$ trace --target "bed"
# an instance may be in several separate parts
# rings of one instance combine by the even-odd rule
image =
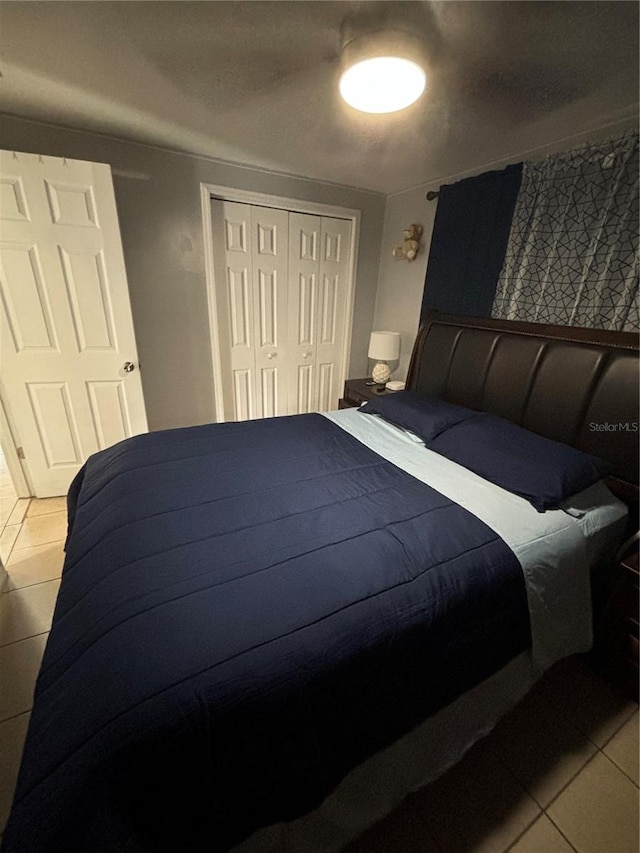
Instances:
[[[69,531],[62,582],[38,682],[15,798],[2,851],[235,851],[338,850],[402,798],[449,767],[517,701],[554,660],[589,648],[591,641],[590,579],[613,557],[628,528],[627,504],[637,501],[637,339],[632,335],[433,315],[418,333],[407,381],[409,403],[422,418],[414,430],[377,411],[347,411],[189,428],[135,437],[90,458],[69,491]],[[582,452],[594,470],[568,497],[529,495],[530,465],[523,487],[493,483],[494,458],[487,479],[467,456],[479,431],[497,444],[535,443],[503,471],[520,482],[527,455]]]

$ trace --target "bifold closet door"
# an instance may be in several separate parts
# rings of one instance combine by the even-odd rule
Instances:
[[[350,243],[351,221],[212,199],[212,232],[225,420],[238,420],[336,409],[341,392]]]
[[[216,269],[216,288],[223,381],[225,420],[240,420],[288,414],[286,363],[288,211],[254,206],[213,199],[212,204],[214,254]]]
[[[290,414],[337,409],[342,381],[340,367],[344,346],[347,284],[351,223],[347,220],[295,213],[289,214],[289,262],[288,361]]]

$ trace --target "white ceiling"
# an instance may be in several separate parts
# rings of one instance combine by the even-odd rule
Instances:
[[[290,0],[286,2],[193,2],[177,0],[170,2],[5,2],[0,3],[2,89],[0,111],[50,121],[227,160],[388,193],[447,177],[531,150],[543,144],[626,123],[631,125],[638,112],[638,5],[634,2],[540,2],[359,2]],[[421,32],[430,54],[428,91],[418,103],[404,111],[386,116],[365,116],[345,106],[336,95],[341,26],[347,17],[394,22]]]

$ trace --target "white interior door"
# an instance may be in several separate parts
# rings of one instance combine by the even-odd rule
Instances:
[[[1,391],[16,442],[22,448],[30,484],[37,497],[64,495],[74,475],[89,455],[131,435],[147,431],[147,427],[129,297],[110,169],[108,165],[4,151],[0,153],[0,289],[2,306],[0,320]]]

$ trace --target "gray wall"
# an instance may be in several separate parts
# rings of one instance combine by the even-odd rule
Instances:
[[[619,133],[635,125],[628,120],[611,126],[554,142],[542,143],[528,150],[457,175],[444,177],[431,184],[425,184],[391,196],[387,197],[383,234],[380,251],[379,277],[374,324],[374,328],[401,332],[401,357],[393,378],[405,379],[413,343],[417,332],[432,231],[438,201],[427,201],[426,194],[428,190],[437,190],[442,183],[451,184],[465,177],[526,160],[534,161],[550,154],[570,149],[587,141],[602,139]],[[422,224],[424,229],[421,252],[413,262],[397,261],[391,256],[393,247],[402,242],[402,231],[414,222]],[[538,129],[537,138],[543,138],[545,129]]]
[[[15,117],[0,117],[1,148],[108,163],[115,172],[114,182],[149,424],[151,430],[207,423],[214,419],[213,384],[199,184],[203,182],[361,210],[361,221],[349,376],[366,375],[368,338],[373,322],[385,202],[384,195],[241,167],[122,141],[100,135],[32,122]]]
[[[378,289],[374,322],[374,328],[398,331],[401,335],[401,352],[397,369],[392,373],[393,378],[404,380],[417,331],[431,236],[436,208],[436,201],[426,202],[426,188],[420,187],[387,198],[383,235],[381,247]],[[402,244],[403,230],[414,222],[423,225],[420,254],[412,261],[396,260],[392,255],[393,246]]]

